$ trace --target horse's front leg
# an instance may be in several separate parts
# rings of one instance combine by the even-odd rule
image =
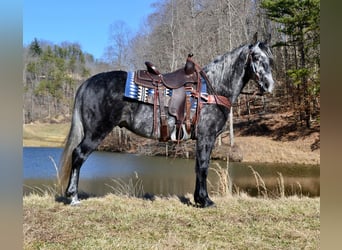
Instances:
[[[208,139],[202,138],[197,141],[196,148],[196,164],[195,168],[196,174],[196,185],[195,189],[194,196],[195,203],[202,207],[207,207],[215,205],[213,201],[209,197],[207,189],[207,180],[210,156],[212,150],[215,142],[215,138]]]

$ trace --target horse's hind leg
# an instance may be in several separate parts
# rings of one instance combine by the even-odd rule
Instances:
[[[71,205],[76,205],[79,203],[78,196],[78,186],[80,170],[81,167],[84,162],[90,154],[95,149],[97,145],[96,145],[90,140],[86,137],[82,140],[82,141],[74,150],[72,154],[72,167],[69,181],[68,186],[66,190],[66,196],[72,198],[71,203]]]
[[[68,186],[66,190],[66,196],[71,198],[71,205],[75,205],[79,204],[78,193],[78,186],[80,170],[81,167],[90,154],[94,151],[104,138],[112,129],[107,129],[102,133],[98,133],[99,131],[95,134],[90,133],[86,133],[83,139],[79,145],[75,148],[72,154],[72,167]]]

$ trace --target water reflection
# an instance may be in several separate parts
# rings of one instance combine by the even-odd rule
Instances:
[[[285,196],[294,195],[303,195],[313,197],[320,196],[320,170],[319,166],[309,165],[273,164],[254,164],[256,163],[246,164],[236,163],[231,167],[229,169],[229,173],[233,183],[233,189],[237,192],[242,190],[253,196],[261,195],[261,193],[267,192],[268,196],[277,196],[283,191]]]
[[[94,152],[89,158],[84,165],[81,170],[79,190],[85,192],[90,195],[101,196],[113,191],[118,185],[117,181],[112,180],[119,180],[124,183],[136,182],[136,175],[142,183],[144,192],[157,195],[183,195],[189,193],[193,193],[195,185],[194,160],[179,159],[160,157],[151,157],[128,154],[98,152]],[[265,192],[271,197],[280,194],[282,187],[285,195],[291,195],[298,194],[312,197],[320,195],[320,170],[319,166],[294,165],[281,164],[230,163],[228,170],[231,183],[231,188],[236,192],[246,192],[251,196],[261,195]],[[55,185],[56,171],[49,156],[56,160],[57,165],[62,150],[58,148],[24,148],[24,182],[23,193],[26,194],[43,190]],[[225,170],[227,167],[227,163],[223,161],[213,161],[210,168],[209,175],[209,191],[213,193],[217,192],[219,183],[219,177],[213,169],[219,166]],[[258,180],[255,173],[262,177]],[[262,181],[266,187],[264,191]]]

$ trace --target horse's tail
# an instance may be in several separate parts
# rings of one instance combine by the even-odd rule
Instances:
[[[66,143],[62,154],[61,159],[59,166],[59,178],[58,182],[63,194],[64,193],[69,181],[72,165],[72,155],[73,151],[78,145],[82,141],[84,134],[84,130],[81,117],[80,110],[80,104],[77,100],[77,95],[76,95],[71,125],[68,135],[66,139]]]

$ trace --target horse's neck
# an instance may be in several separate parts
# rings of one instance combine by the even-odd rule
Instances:
[[[246,64],[248,46],[244,45],[234,50],[216,58],[213,62],[212,62],[203,68],[212,84],[214,89],[217,94],[225,96],[230,99],[231,102],[234,103],[247,81],[244,77],[245,73],[245,62]]]

